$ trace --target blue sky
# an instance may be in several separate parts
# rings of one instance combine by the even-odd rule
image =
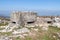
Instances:
[[[53,10],[59,11],[60,9],[60,0],[0,0],[0,11],[8,11],[17,10],[21,11],[22,10],[32,10],[30,11],[35,10],[39,10],[37,11],[43,10],[48,11],[46,10],[51,10],[55,11]]]
[[[60,0],[0,0],[0,10],[37,10],[41,9],[48,10],[60,10]]]

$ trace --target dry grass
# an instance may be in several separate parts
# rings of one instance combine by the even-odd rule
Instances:
[[[60,32],[60,29],[55,27],[49,26],[49,27],[48,31],[44,31],[40,29],[42,28],[38,28],[39,30],[37,32],[33,30],[31,30],[31,33],[33,33],[29,36],[27,36],[26,40],[55,40],[59,39],[60,40],[60,36],[59,38],[58,35],[55,33]],[[56,38],[53,37],[54,35],[55,37]]]

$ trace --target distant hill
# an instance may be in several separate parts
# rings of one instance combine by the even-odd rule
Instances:
[[[36,12],[37,12],[39,16],[60,16],[60,10],[36,10]],[[9,17],[10,17],[10,15],[11,11],[0,11],[0,16]]]
[[[42,11],[39,10],[37,11],[39,16],[60,16],[60,10],[40,10]]]
[[[10,12],[8,11],[0,11],[0,17],[10,17]]]

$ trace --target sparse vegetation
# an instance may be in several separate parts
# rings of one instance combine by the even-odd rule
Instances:
[[[39,29],[38,32],[34,32],[36,33],[35,39],[32,35],[33,38],[29,37],[26,38],[26,40],[55,40],[59,39],[60,40],[60,36],[59,38],[58,35],[55,33],[60,32],[60,29],[56,27],[50,26],[49,27],[48,31],[44,31],[40,29],[42,28],[37,28]],[[32,34],[34,34],[33,32]],[[37,35],[38,35],[38,36],[37,37]]]
[[[25,37],[25,40],[31,40],[33,39],[29,36]]]
[[[60,29],[56,27],[50,26],[49,25],[48,31],[44,31],[40,29],[42,28],[37,27],[38,29],[38,31],[37,32],[33,30],[31,30],[31,31],[33,35],[29,36],[25,36],[25,38],[23,40],[55,40],[59,39],[60,40],[60,38],[57,34],[57,32],[60,32]],[[9,36],[10,35],[12,35],[11,32],[7,32],[5,33],[0,33],[0,35],[5,35],[5,34]],[[20,37],[18,37],[14,40],[22,40]],[[29,27],[29,29],[30,29],[30,28]]]
[[[20,40],[20,37],[17,37],[16,40]]]
[[[55,40],[59,39],[60,40],[60,39],[57,34],[57,32],[60,32],[60,29],[56,27],[50,26],[49,27],[49,28],[45,35],[44,34],[43,40]]]
[[[0,26],[4,26],[8,25],[7,21],[4,25],[4,23],[0,23]]]
[[[3,30],[5,28],[0,28],[0,30]]]
[[[8,35],[6,36],[12,35],[12,32],[2,32],[4,33],[0,32],[0,35]]]

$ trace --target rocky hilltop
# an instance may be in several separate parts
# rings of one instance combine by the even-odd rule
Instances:
[[[0,40],[50,40],[48,39],[53,40],[60,40],[60,16],[38,16],[36,12],[26,12],[14,11],[16,12],[12,12],[10,18],[6,19],[8,18],[2,18],[1,16],[0,21]]]

